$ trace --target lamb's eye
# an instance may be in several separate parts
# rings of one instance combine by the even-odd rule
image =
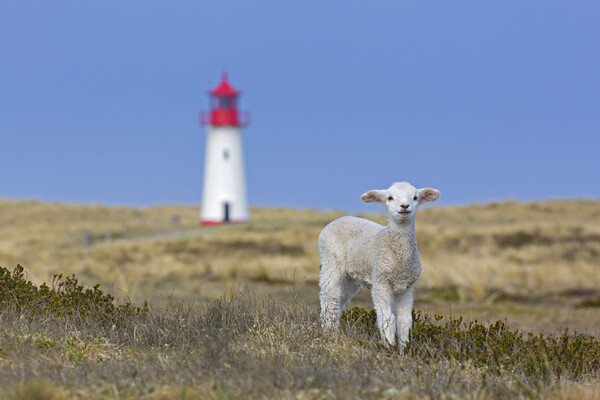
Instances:
[[[413,198],[413,200],[417,200],[417,196],[416,194]]]
[[[392,201],[393,199],[392,195],[391,197],[390,195],[388,198],[388,201]]]

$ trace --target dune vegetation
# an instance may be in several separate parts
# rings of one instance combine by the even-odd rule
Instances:
[[[208,228],[198,227],[198,206],[164,206],[145,208],[129,208],[52,204],[30,201],[0,201],[0,266],[25,265],[34,282],[46,281],[56,273],[77,273],[82,281],[114,286],[133,299],[149,299],[159,289],[187,296],[205,282],[247,280],[271,282],[303,281],[311,285],[318,280],[319,260],[316,239],[320,230],[341,213],[283,209],[252,209],[252,223]],[[600,202],[579,200],[530,203],[507,202],[457,207],[432,207],[421,210],[417,218],[417,236],[424,269],[417,286],[421,289],[452,292],[461,300],[483,300],[500,296],[529,298],[577,292],[590,293],[600,287]],[[384,223],[383,215],[366,215],[371,219]]]
[[[486,324],[415,312],[409,344],[404,348],[388,347],[380,342],[373,312],[357,307],[345,312],[339,332],[325,332],[319,327],[317,307],[297,302],[282,303],[267,299],[260,300],[247,291],[240,290],[197,307],[183,302],[170,302],[163,312],[127,303],[116,305],[113,298],[97,288],[85,288],[74,278],[55,277],[52,286],[36,286],[25,278],[21,266],[11,271],[0,268],[0,385],[4,398],[24,399],[112,398],[200,399],[255,398],[273,399],[420,398],[464,398],[489,399],[527,397],[593,399],[600,387],[600,340],[566,330],[557,336],[527,334],[508,328],[502,321]]]
[[[433,207],[421,209],[417,218],[417,237],[424,270],[415,292],[416,323],[411,344],[406,350],[384,348],[372,328],[372,314],[360,309],[348,314],[339,337],[322,332],[318,325],[317,285],[319,261],[316,239],[320,230],[341,213],[333,211],[253,208],[251,223],[207,228],[198,226],[198,206],[163,206],[139,208],[0,200],[0,263],[7,277],[18,264],[23,265],[22,288],[38,287],[43,293],[80,291],[79,296],[23,303],[13,290],[0,299],[0,384],[10,398],[90,398],[427,398],[592,398],[599,392],[598,342],[591,337],[600,337],[600,201],[581,200],[522,203],[512,201],[456,207]],[[86,296],[103,301],[100,315],[83,313]],[[354,299],[350,306],[372,307],[367,290]],[[57,286],[55,274],[62,274],[70,284]],[[383,223],[383,215],[364,216]],[[51,302],[56,312],[44,313]]]

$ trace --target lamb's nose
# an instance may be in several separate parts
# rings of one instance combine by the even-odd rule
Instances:
[[[402,208],[406,210],[407,208],[408,210],[409,205],[401,205]]]

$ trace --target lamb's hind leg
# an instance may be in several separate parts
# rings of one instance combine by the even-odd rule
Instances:
[[[326,251],[321,251],[321,269],[319,277],[319,281],[320,291],[319,295],[321,308],[320,317],[323,328],[330,329],[337,327],[341,313],[342,285],[343,278],[339,266],[334,257]]]
[[[335,276],[328,280],[322,279],[320,283],[321,285],[320,297],[321,307],[321,320],[324,328],[330,329],[338,326],[342,311],[343,311],[348,303],[352,298],[360,289],[360,285],[348,277],[343,277]]]
[[[337,327],[341,313],[342,287],[338,279],[330,279],[324,282],[321,278],[320,283],[321,288],[319,296],[321,308],[320,317],[323,328],[330,329]]]
[[[338,326],[344,305],[345,293],[345,278],[340,261],[337,257],[326,249],[321,248],[321,272],[319,275],[319,285],[321,289],[319,293],[319,298],[321,302],[321,323],[325,329],[331,329]]]

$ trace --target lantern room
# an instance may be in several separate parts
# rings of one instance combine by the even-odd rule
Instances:
[[[241,118],[237,108],[238,98],[240,92],[234,89],[227,80],[227,75],[224,73],[220,84],[210,92],[210,113],[201,113],[201,124],[215,126],[229,126],[238,127],[247,125],[248,117],[246,113],[242,114]]]

